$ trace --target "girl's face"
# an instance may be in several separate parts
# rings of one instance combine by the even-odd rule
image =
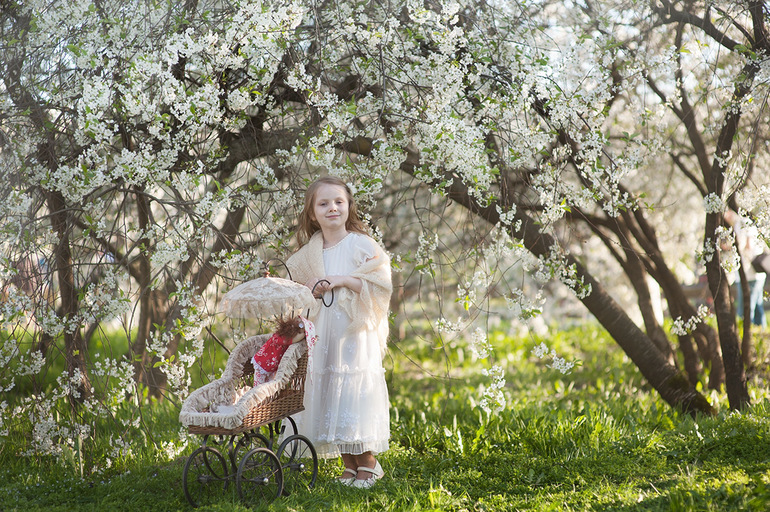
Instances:
[[[337,185],[329,184],[321,184],[317,190],[313,202],[312,220],[316,221],[320,225],[322,232],[335,231],[341,229],[345,229],[349,214],[349,202],[345,188]]]

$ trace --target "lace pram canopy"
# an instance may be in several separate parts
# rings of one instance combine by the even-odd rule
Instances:
[[[240,427],[252,408],[257,406],[266,399],[281,391],[289,382],[297,369],[299,360],[307,351],[307,344],[303,342],[294,344],[288,347],[280,363],[273,379],[257,386],[253,387],[244,384],[243,375],[244,366],[271,334],[265,334],[252,337],[240,343],[231,353],[222,376],[218,379],[192,392],[185,401],[180,412],[179,420],[184,426],[215,427],[233,430]]]
[[[295,316],[314,305],[315,300],[310,289],[303,285],[289,280],[275,277],[262,277],[241,284],[226,293],[222,300],[221,311],[226,315],[233,318],[249,318],[279,316]]]

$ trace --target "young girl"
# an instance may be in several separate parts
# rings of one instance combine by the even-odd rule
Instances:
[[[358,216],[351,191],[343,181],[334,177],[322,177],[313,183],[306,192],[304,208],[299,220],[298,238],[301,248],[286,261],[293,279],[315,290],[317,298],[324,294],[326,303],[332,302],[329,308],[323,307],[311,315],[318,337],[309,362],[304,401],[305,409],[296,419],[299,432],[310,439],[321,458],[341,457],[346,467],[339,481],[362,488],[370,487],[385,474],[375,456],[389,448],[389,400],[382,363],[388,330],[388,308],[392,289],[389,258],[382,248],[366,234],[366,228]]]

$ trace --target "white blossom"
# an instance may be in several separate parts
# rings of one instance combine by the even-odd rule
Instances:
[[[678,336],[684,336],[690,334],[695,331],[697,325],[704,321],[711,314],[709,310],[705,305],[701,304],[698,308],[696,315],[687,319],[683,319],[682,317],[678,317],[674,320],[671,331]]]

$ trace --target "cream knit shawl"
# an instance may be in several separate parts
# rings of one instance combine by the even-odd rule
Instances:
[[[363,329],[375,331],[380,341],[381,355],[385,353],[388,331],[388,313],[392,288],[390,259],[386,252],[373,240],[368,237],[375,249],[375,256],[363,262],[351,275],[362,280],[362,289],[358,294],[347,288],[334,289],[334,299],[352,320],[345,333],[349,333]],[[312,279],[321,279],[326,277],[323,261],[323,234],[319,231],[311,237],[310,241],[290,257],[286,263],[294,281],[305,284]],[[315,318],[318,311],[318,306],[311,313],[311,321]],[[366,236],[356,234],[352,236]]]

